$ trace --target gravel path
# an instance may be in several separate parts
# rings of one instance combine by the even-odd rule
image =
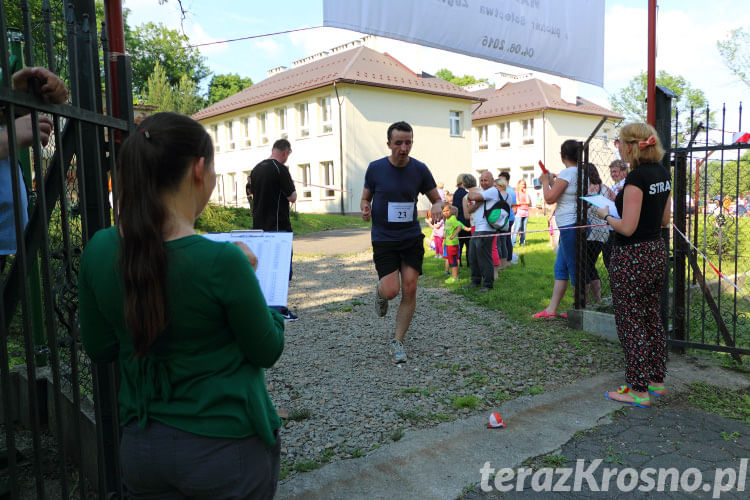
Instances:
[[[387,344],[392,336],[399,297],[392,301],[386,318],[377,317],[372,304],[376,275],[369,251],[355,256],[325,257],[295,257],[289,304],[302,319],[287,325],[285,352],[275,367],[267,371],[267,384],[276,407],[289,416],[282,431],[282,476],[315,468],[329,461],[359,457],[380,446],[401,438],[403,433],[496,408],[505,400],[539,393],[622,365],[622,356],[618,346],[567,329],[562,321],[551,321],[528,327],[508,320],[501,312],[487,310],[444,288],[428,288],[420,281],[417,309],[405,342],[409,361],[404,365],[392,365]]]

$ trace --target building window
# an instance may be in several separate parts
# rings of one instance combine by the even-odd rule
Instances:
[[[462,136],[461,119],[461,112],[455,111],[450,111],[450,136]]]
[[[498,124],[498,131],[499,147],[510,147],[510,122],[503,122]]]
[[[267,125],[267,116],[265,112],[261,112],[263,113],[258,113],[257,118],[258,123],[259,143],[260,145],[264,145],[269,142],[267,130],[268,130]]]
[[[235,144],[233,134],[233,121],[226,121],[224,124],[225,128],[225,132],[228,148],[228,150],[235,150]]]
[[[277,120],[279,132],[279,137],[283,139],[288,139],[287,122],[287,112],[285,107],[283,108],[277,108],[276,111]]]
[[[476,127],[477,137],[477,146],[478,150],[488,150],[488,138],[487,140],[488,127],[487,125],[484,125]]]
[[[330,97],[324,97],[319,100],[320,116],[320,120],[321,134],[328,134],[332,133],[331,105],[331,101]]]
[[[323,186],[321,189],[321,198],[332,198],[335,196],[334,175],[334,165],[332,161],[325,161],[320,163],[320,178],[322,181]]]
[[[215,152],[220,152],[220,146],[218,138],[218,125],[215,124],[211,126],[211,136],[214,144]]]
[[[308,102],[296,104],[297,114],[297,137],[300,138],[309,137],[309,125]]]
[[[218,202],[224,204],[225,198],[225,189],[223,175],[221,174],[217,174],[216,185],[216,190],[218,198]]]
[[[298,167],[298,182],[301,182],[303,187],[301,191],[301,199],[312,199],[312,191],[310,186],[311,182],[311,170],[309,164],[299,164]]]
[[[534,119],[529,119],[527,120],[522,120],[523,140],[523,144],[534,144]]]
[[[242,141],[243,147],[250,147],[251,143],[249,123],[249,117],[245,117],[241,119],[241,127]]]
[[[237,197],[238,199],[237,186],[236,177],[235,173],[229,173],[230,191],[230,198],[228,201],[236,206],[237,206]]]
[[[526,182],[527,190],[530,190],[534,183],[534,166],[522,166],[521,169],[521,173],[522,179]]]

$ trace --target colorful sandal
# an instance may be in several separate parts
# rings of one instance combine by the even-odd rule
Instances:
[[[650,400],[649,396],[644,397],[642,398],[635,395],[627,385],[623,385],[615,392],[619,394],[627,394],[634,399],[632,402],[619,400],[611,398],[607,392],[604,394],[607,399],[617,402],[631,405],[642,408],[650,408]]]
[[[666,395],[666,391],[665,386],[658,387],[656,386],[648,385],[648,392],[658,398],[664,397]]]
[[[541,311],[533,315],[532,318],[537,319],[547,319],[554,318],[558,315],[555,313],[551,313],[551,314],[546,311],[546,308]]]

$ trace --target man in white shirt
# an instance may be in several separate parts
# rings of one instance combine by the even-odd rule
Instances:
[[[484,216],[485,205],[488,210],[499,198],[499,192],[494,186],[494,180],[492,174],[488,171],[483,171],[479,181],[481,189],[473,188],[465,197],[474,204],[469,206],[469,212],[474,214],[475,231],[470,243],[470,249],[469,253],[471,272],[471,282],[469,286],[479,288],[480,293],[492,289],[494,285],[494,268],[492,258],[493,236],[496,232],[489,224]]]

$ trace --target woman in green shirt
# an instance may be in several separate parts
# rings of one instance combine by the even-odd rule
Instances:
[[[123,145],[118,160],[119,200],[117,225],[94,234],[83,252],[79,276],[81,336],[85,350],[95,363],[119,362],[122,378],[119,395],[120,419],[123,430],[120,454],[124,484],[132,498],[272,498],[279,473],[279,442],[277,430],[282,425],[265,387],[264,370],[274,364],[284,350],[283,317],[267,307],[252,267],[258,261],[246,245],[212,242],[195,233],[194,223],[208,201],[216,183],[211,139],[201,125],[186,116],[170,113],[158,113],[146,119]]]

